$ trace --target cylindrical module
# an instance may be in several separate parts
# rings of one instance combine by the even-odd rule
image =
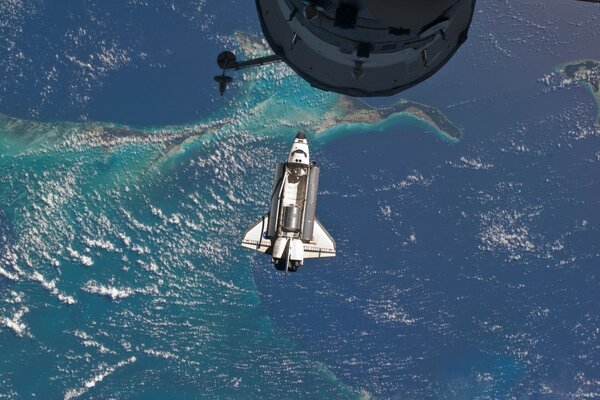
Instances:
[[[409,88],[430,77],[448,62],[466,39],[475,7],[475,0],[256,0],[257,7],[264,36],[273,51],[301,77],[317,88],[352,96],[390,96]]]
[[[277,225],[279,217],[278,213],[280,200],[280,195],[281,187],[283,180],[285,168],[285,163],[277,162],[275,170],[272,193],[268,227],[267,233],[268,237],[272,237],[276,236],[277,232]]]
[[[307,190],[304,214],[304,220],[302,230],[302,241],[308,241],[312,240],[315,219],[318,188],[319,180],[320,168],[315,165],[311,165],[310,171],[308,179]]]
[[[283,225],[282,227],[284,231],[291,232],[299,232],[302,224],[301,217],[301,208],[297,206],[287,206],[283,208]]]

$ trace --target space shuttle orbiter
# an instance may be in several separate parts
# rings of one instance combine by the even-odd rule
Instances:
[[[271,255],[276,268],[285,271],[295,271],[303,264],[305,259],[314,258],[334,257],[336,253],[335,241],[315,217],[320,168],[316,164],[310,161],[308,141],[303,133],[298,133],[290,151],[287,162],[280,162],[276,163],[270,209],[269,213],[264,216],[245,233],[242,240],[242,246],[254,250]]]

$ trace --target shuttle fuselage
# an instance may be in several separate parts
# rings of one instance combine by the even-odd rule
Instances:
[[[299,133],[296,137],[289,154],[287,162],[277,162],[275,169],[273,187],[269,212],[246,232],[242,240],[242,246],[271,255],[277,269],[288,271],[295,271],[303,264],[305,259],[312,258],[334,257],[336,253],[335,242],[315,217],[320,168],[314,163],[310,161],[308,143],[304,133]]]

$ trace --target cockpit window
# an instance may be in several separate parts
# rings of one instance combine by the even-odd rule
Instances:
[[[309,157],[308,156],[303,150],[298,149],[294,151],[293,150],[292,155],[298,153],[302,153],[305,157]]]

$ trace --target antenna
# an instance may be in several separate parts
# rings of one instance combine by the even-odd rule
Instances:
[[[225,74],[227,70],[239,70],[273,63],[282,62],[281,56],[274,54],[244,61],[238,61],[234,53],[230,51],[222,51],[217,57],[217,64],[222,71],[222,74],[215,76],[214,79],[218,84],[219,88],[219,93],[223,96],[229,84],[233,81],[232,77]]]

